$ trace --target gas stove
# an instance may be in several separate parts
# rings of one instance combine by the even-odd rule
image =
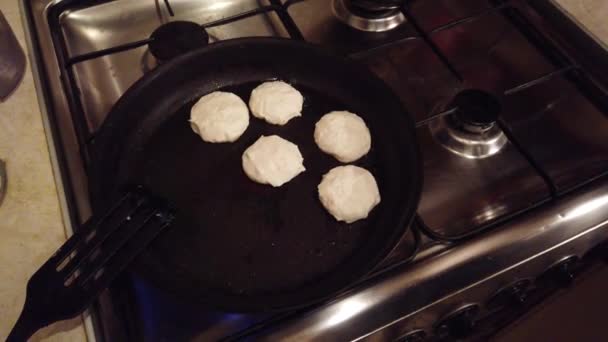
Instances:
[[[608,236],[608,97],[604,81],[608,79],[608,53],[551,0],[436,0],[396,1],[348,0],[175,0],[153,1],[127,0],[22,0],[33,54],[36,78],[54,144],[54,152],[72,227],[76,229],[91,214],[87,189],[88,145],[116,100],[138,79],[168,58],[165,53],[239,37],[274,36],[301,40],[320,45],[363,63],[389,84],[417,122],[417,135],[423,158],[424,185],[415,221],[395,249],[372,273],[329,302],[292,312],[254,314],[228,313],[180,302],[128,272],[100,297],[92,311],[98,341],[139,340],[153,341],[238,339],[297,340],[444,340],[485,338],[574,277],[588,262],[605,253]],[[183,43],[180,29],[171,32],[174,22],[190,22],[176,26],[195,27],[194,38]],[[176,46],[159,45],[159,37],[170,38],[173,33],[179,35]]]

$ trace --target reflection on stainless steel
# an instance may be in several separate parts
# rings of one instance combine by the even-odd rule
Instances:
[[[148,38],[153,31],[165,21],[160,19],[167,17],[163,6],[160,12],[153,6],[137,0],[122,0],[119,6],[111,2],[71,11],[62,16],[62,29],[66,38],[68,51],[73,56],[126,43]],[[146,53],[147,47],[140,48],[106,56],[76,64],[75,67],[77,80],[90,129],[94,131],[99,127],[111,107],[132,84],[143,75],[143,69],[132,67],[139,64]],[[183,0],[170,2],[176,16],[169,18],[173,21],[183,20],[203,24],[259,7],[257,0],[242,1],[238,0],[223,1],[219,3],[208,1]],[[206,31],[217,40],[222,40],[246,36],[286,36],[282,28],[271,23],[269,17],[277,15],[270,13],[255,16],[230,24],[210,28]]]
[[[562,215],[577,207],[583,206],[608,193],[608,181],[582,193],[569,197],[517,219],[503,229],[499,228],[494,234],[484,235],[440,254],[417,261],[412,265],[356,291],[349,297],[335,302],[318,309],[309,314],[286,323],[281,329],[264,333],[259,339],[269,341],[300,340],[349,341],[365,339],[374,340],[395,340],[409,329],[417,328],[431,331],[437,319],[461,305],[462,301],[472,302],[485,300],[487,283],[507,284],[514,278],[534,277],[539,271],[547,268],[561,255],[580,250],[585,251],[597,244],[608,231],[608,201],[603,202],[576,219],[567,219]],[[345,324],[329,326],[326,322],[351,298],[366,298],[366,306],[353,314]],[[426,315],[417,316],[416,311],[426,309]]]
[[[457,79],[450,73],[427,45],[421,39],[411,39],[400,43],[394,44],[379,53],[360,59],[367,65],[394,90],[407,105],[408,112],[419,122],[426,120],[432,115],[447,108],[437,103],[443,104],[453,99],[460,86]],[[406,59],[409,63],[401,63]]]
[[[472,222],[480,222],[484,223],[491,222],[499,217],[510,209],[505,205],[497,204],[492,205],[488,205],[481,208],[480,213],[476,216],[472,218]]]
[[[517,139],[528,148],[530,153],[552,178],[559,190],[565,190],[583,181],[594,177],[608,170],[608,140],[606,136],[608,129],[607,115],[581,94],[575,91],[576,87],[565,78],[559,77],[539,87],[533,87],[519,93],[509,96],[507,103],[509,107],[505,112],[505,117]],[[539,113],[536,115],[527,115],[527,113]]]
[[[175,16],[171,18],[161,0],[158,8],[153,2],[144,2],[136,0],[121,0],[120,5],[104,2],[87,7],[71,10],[63,14],[61,20],[63,33],[66,37],[67,47],[71,55],[77,55],[118,45],[124,43],[148,38],[157,27],[166,22],[180,20],[201,23],[207,23],[259,7],[259,0],[226,0],[222,1],[204,0],[174,0],[170,1]],[[243,35],[248,32],[265,35],[273,35],[263,14],[246,23],[240,22],[236,26],[231,25],[215,30],[219,39],[227,39]]]
[[[587,202],[581,204],[569,210],[562,214],[561,214],[563,218],[568,220],[575,219],[588,214],[592,212],[608,205],[608,195],[602,195],[598,197]]]
[[[339,20],[348,25],[359,30],[371,32],[381,32],[390,30],[405,22],[406,20],[405,16],[397,9],[389,11],[380,15],[371,14],[368,16],[356,13],[349,8],[348,0],[332,0],[332,8],[333,12]]]
[[[327,320],[325,322],[326,327],[330,328],[334,326],[337,326],[347,321],[351,318],[355,316],[367,308],[367,301],[362,299],[357,296],[353,296],[343,301],[335,307],[335,311],[331,313]]]
[[[430,123],[429,128],[434,138],[445,148],[463,157],[475,159],[485,158],[493,155],[499,152],[506,144],[508,140],[500,128],[496,125],[492,125],[483,131],[473,132],[456,127],[451,121],[451,116],[442,116]]]
[[[460,153],[455,153],[439,142],[436,135],[431,135],[431,129],[421,126],[418,130],[419,142],[422,148],[424,181],[421,200],[418,209],[419,216],[432,230],[445,235],[454,236],[465,233],[476,227],[489,223],[494,219],[548,199],[549,191],[545,184],[523,157],[515,149],[510,142],[504,142],[499,152],[487,158],[463,158]],[[438,123],[431,122],[429,126],[433,127]]]

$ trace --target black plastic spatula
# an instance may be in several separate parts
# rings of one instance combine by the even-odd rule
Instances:
[[[111,282],[158,234],[173,221],[173,213],[165,204],[140,192],[129,192],[117,204],[102,217],[91,219],[72,236],[62,246],[29,280],[24,308],[16,324],[8,337],[7,342],[24,342],[39,329],[57,321],[74,317],[83,312]]]

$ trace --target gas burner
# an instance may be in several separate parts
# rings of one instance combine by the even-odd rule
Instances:
[[[152,53],[150,48],[147,48],[142,56],[141,61],[141,67],[143,72],[146,73],[156,68],[163,61],[159,61]],[[210,44],[219,41],[219,39],[213,35],[209,34],[208,39],[208,43]]]
[[[499,152],[508,140],[496,122],[501,110],[500,104],[494,96],[486,92],[479,90],[469,89],[458,93],[450,104],[448,108],[457,108],[454,113],[440,117],[429,124],[431,133],[439,143],[447,149],[461,156],[472,159],[478,159],[488,157]]]
[[[390,30],[405,22],[406,18],[400,10],[397,4],[388,2],[384,5],[382,1],[360,0],[333,0],[333,10],[334,14],[339,20],[356,29],[369,32],[381,32]]]
[[[151,35],[153,41],[149,43],[149,52],[161,63],[167,61],[182,54],[207,45],[209,41],[209,36],[203,27],[193,22],[183,21],[174,21],[162,25],[155,30]]]

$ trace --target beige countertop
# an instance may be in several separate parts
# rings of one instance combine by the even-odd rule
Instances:
[[[7,162],[9,184],[6,198],[0,209],[0,340],[4,340],[22,308],[25,296],[25,286],[29,277],[62,243],[66,237],[59,197],[56,186],[42,118],[33,81],[30,64],[22,82],[17,90],[7,101],[0,103],[0,158]],[[567,11],[579,20],[596,36],[608,44],[608,0],[556,0]],[[59,341],[86,341],[86,337],[79,318],[71,321],[53,325],[37,333],[32,340]],[[0,0],[0,8],[15,32],[22,46],[26,47],[20,11],[17,0]]]
[[[608,46],[608,1],[604,0],[553,0],[559,4],[573,17],[585,26],[589,32]]]

